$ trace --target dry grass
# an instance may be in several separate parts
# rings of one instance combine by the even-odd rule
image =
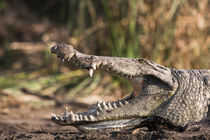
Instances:
[[[176,1],[169,0],[164,0],[162,1],[144,1],[139,3],[139,14],[138,21],[144,28],[144,34],[140,36],[141,43],[143,47],[144,56],[152,59],[159,63],[178,68],[209,68],[210,66],[210,28],[210,10],[209,8],[210,4],[208,0],[194,1],[193,0],[187,1],[180,0]]]

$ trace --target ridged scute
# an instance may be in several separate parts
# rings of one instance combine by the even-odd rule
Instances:
[[[197,70],[176,70],[172,69],[174,75],[177,79],[179,85],[176,92],[172,98],[170,99],[165,107],[159,114],[159,116],[160,116],[171,121],[175,126],[185,126],[187,123],[199,121],[207,116],[208,106],[208,97],[210,93],[209,92],[208,88],[205,84],[202,78],[203,78],[201,72]]]

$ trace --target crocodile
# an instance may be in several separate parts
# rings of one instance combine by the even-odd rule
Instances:
[[[164,128],[176,130],[182,130],[189,126],[199,126],[199,122],[209,127],[210,123],[208,119],[210,115],[209,111],[210,97],[210,69],[202,69],[198,70],[194,69],[181,69],[169,68],[143,58],[130,58],[116,57],[102,56],[88,55],[75,50],[71,45],[65,44],[57,44],[51,48],[51,53],[58,55],[56,56],[65,62],[70,61],[89,71],[89,75],[92,77],[95,70],[100,69],[116,74],[129,79],[133,88],[133,92],[128,96],[119,100],[111,102],[98,102],[90,106],[87,111],[84,112],[74,113],[67,108],[61,116],[51,113],[51,120],[57,124],[65,126],[73,126],[82,131],[99,130],[121,130],[132,129],[145,126],[151,129],[155,129]]]

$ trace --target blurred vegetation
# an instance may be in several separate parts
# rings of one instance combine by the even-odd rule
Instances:
[[[50,88],[55,87],[53,91],[55,94],[65,87],[62,93],[72,93],[71,97],[76,93],[88,94],[94,91],[105,91],[110,93],[116,92],[115,88],[120,86],[123,87],[128,87],[128,82],[124,79],[114,76],[106,79],[107,75],[103,73],[101,74],[96,73],[95,79],[87,78],[81,70],[74,73],[76,76],[68,74],[69,70],[65,68],[69,66],[71,70],[76,70],[75,65],[62,64],[55,58],[49,54],[49,47],[54,42],[66,42],[72,44],[77,49],[85,53],[92,54],[125,57],[143,57],[149,59],[166,66],[178,68],[210,68],[210,0],[204,0],[199,1],[189,0],[179,0],[175,1],[171,0],[154,1],[150,0],[128,0],[130,1],[121,0],[43,0],[30,1],[26,0],[19,1],[11,0],[12,1],[0,0],[0,15],[2,20],[0,22],[0,45],[3,46],[0,50],[0,62],[1,66],[0,71],[0,88],[14,88],[24,86],[33,90],[46,92],[46,87]],[[127,93],[131,89],[122,89],[122,94]],[[97,86],[104,84],[102,90],[97,90]],[[64,75],[69,80],[61,79]],[[115,84],[108,82],[112,80]]]
[[[172,1],[172,0],[153,1],[147,0],[132,0],[128,1],[118,0],[114,1],[108,0],[69,0],[55,1],[57,0],[36,1],[30,2],[26,0],[23,2],[41,16],[50,18],[58,24],[67,25],[69,33],[69,42],[80,48],[84,51],[102,55],[106,55],[130,57],[145,57],[166,65],[181,68],[190,68],[209,67],[208,55],[210,47],[209,46],[209,17],[209,0],[203,0],[198,2],[191,0],[187,1],[183,0]],[[177,58],[174,52],[179,53],[181,57]],[[38,6],[40,10],[36,10]]]
[[[92,51],[92,53],[103,54],[115,56],[136,57],[141,56],[141,51],[139,51],[140,46],[139,35],[143,33],[143,27],[138,23],[137,4],[137,0],[129,1],[125,1],[119,0],[115,1],[99,0],[76,0],[48,1],[50,0],[44,2],[40,1],[33,1],[32,3],[26,0],[24,2],[32,9],[36,12],[41,16],[50,18],[58,24],[63,24],[67,25],[69,32],[70,42],[77,46],[86,47]],[[37,11],[37,7],[39,7],[40,11]]]

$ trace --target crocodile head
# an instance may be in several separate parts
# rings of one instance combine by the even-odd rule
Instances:
[[[93,71],[99,69],[103,69],[109,72],[114,73],[129,79],[133,86],[133,90],[132,94],[120,100],[112,102],[98,102],[90,106],[86,112],[76,113],[66,110],[62,116],[59,116],[52,113],[52,121],[60,125],[70,125],[74,126],[83,131],[88,130],[97,130],[101,129],[112,130],[128,129],[143,125],[145,122],[149,121],[156,116],[160,116],[163,118],[168,115],[169,119],[171,114],[167,114],[171,108],[165,105],[172,100],[173,96],[176,92],[178,87],[178,83],[176,78],[171,71],[172,69],[167,68],[146,59],[111,57],[88,55],[79,52],[75,50],[72,46],[64,44],[60,44],[55,46],[51,48],[51,52],[54,53],[65,62],[73,62],[85,69],[88,69],[91,77],[93,75]],[[166,109],[164,108],[168,108],[168,112],[164,115]]]
[[[60,125],[71,125],[76,127],[81,130],[104,129],[128,129],[133,128],[140,125],[161,110],[162,106],[168,101],[175,91],[170,84],[159,77],[153,74],[147,74],[148,70],[144,67],[141,73],[135,74],[137,70],[135,65],[142,62],[142,67],[148,63],[152,63],[144,59],[139,60],[131,59],[109,57],[97,56],[83,54],[73,49],[73,47],[69,45],[61,44],[63,45],[58,45],[51,48],[51,52],[56,54],[60,58],[67,62],[71,61],[77,64],[83,68],[89,70],[90,76],[92,76],[95,69],[101,68],[128,78],[131,82],[133,86],[133,90],[132,94],[125,98],[117,101],[111,102],[98,102],[90,106],[86,112],[76,113],[66,110],[62,116],[58,116],[53,113],[51,119],[56,123]],[[155,66],[163,71],[168,69],[162,66]]]

